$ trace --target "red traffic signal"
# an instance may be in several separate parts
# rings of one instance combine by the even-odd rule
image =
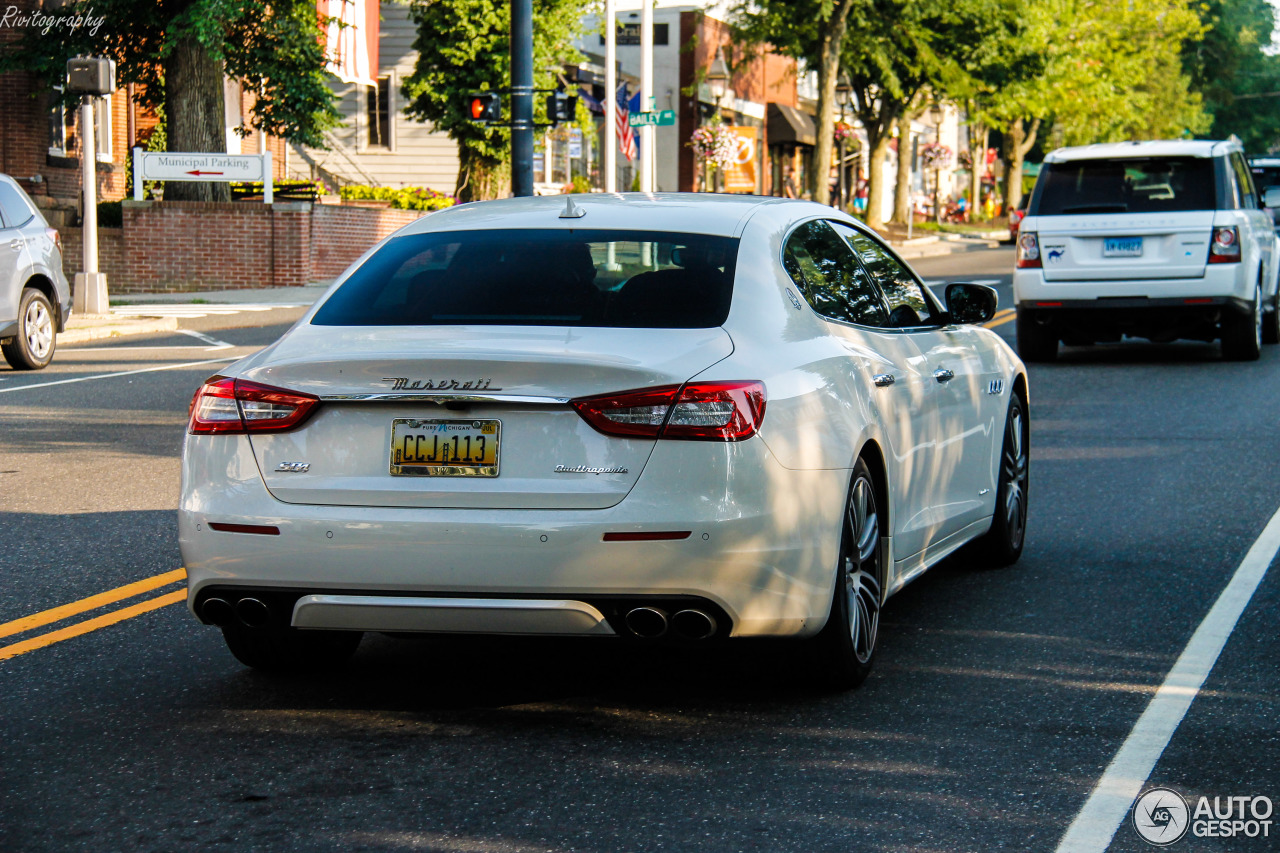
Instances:
[[[499,95],[492,93],[475,93],[467,96],[467,113],[472,120],[483,123],[488,122],[498,122],[501,118],[501,101]]]

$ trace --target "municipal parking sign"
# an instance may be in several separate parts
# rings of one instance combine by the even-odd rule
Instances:
[[[183,181],[215,181],[222,182],[261,181],[264,185],[264,203],[271,203],[273,178],[270,152],[259,155],[235,155],[214,153],[145,152],[135,148],[133,165],[134,183],[134,200],[141,200],[143,180]]]

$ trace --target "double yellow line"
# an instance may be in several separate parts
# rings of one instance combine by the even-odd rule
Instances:
[[[138,596],[184,580],[187,575],[182,568],[129,584],[70,603],[11,621],[0,625],[0,640],[39,629],[84,613]],[[0,647],[0,661],[4,660],[109,626],[186,599],[187,591],[182,588],[61,628]]]
[[[985,328],[993,328],[1013,320],[1015,317],[1015,309],[1009,308],[998,311],[991,320],[983,324]]]

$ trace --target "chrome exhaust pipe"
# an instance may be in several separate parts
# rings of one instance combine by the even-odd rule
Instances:
[[[270,622],[271,616],[270,608],[260,600],[253,598],[244,598],[239,600],[235,606],[235,614],[243,625],[252,628],[259,628],[264,627]]]
[[[211,597],[203,602],[200,609],[200,615],[205,623],[220,627],[231,624],[235,617],[234,611],[230,603],[223,598]]]
[[[646,639],[656,639],[662,637],[668,630],[668,619],[666,613],[659,609],[651,607],[637,607],[629,611],[625,617],[625,622],[629,630],[637,636]]]
[[[672,629],[682,637],[695,640],[702,640],[710,638],[715,634],[717,627],[715,619],[711,615],[699,610],[688,609],[677,612],[671,619]]]

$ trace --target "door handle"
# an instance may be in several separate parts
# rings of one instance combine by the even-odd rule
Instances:
[[[878,374],[873,376],[873,382],[878,387],[887,387],[892,385],[896,382],[894,374]]]
[[[944,383],[953,379],[955,375],[950,369],[944,368],[939,368],[933,372],[934,378],[940,383]]]
[[[17,239],[12,240],[9,245],[12,251],[20,251],[25,245],[24,241]]]

